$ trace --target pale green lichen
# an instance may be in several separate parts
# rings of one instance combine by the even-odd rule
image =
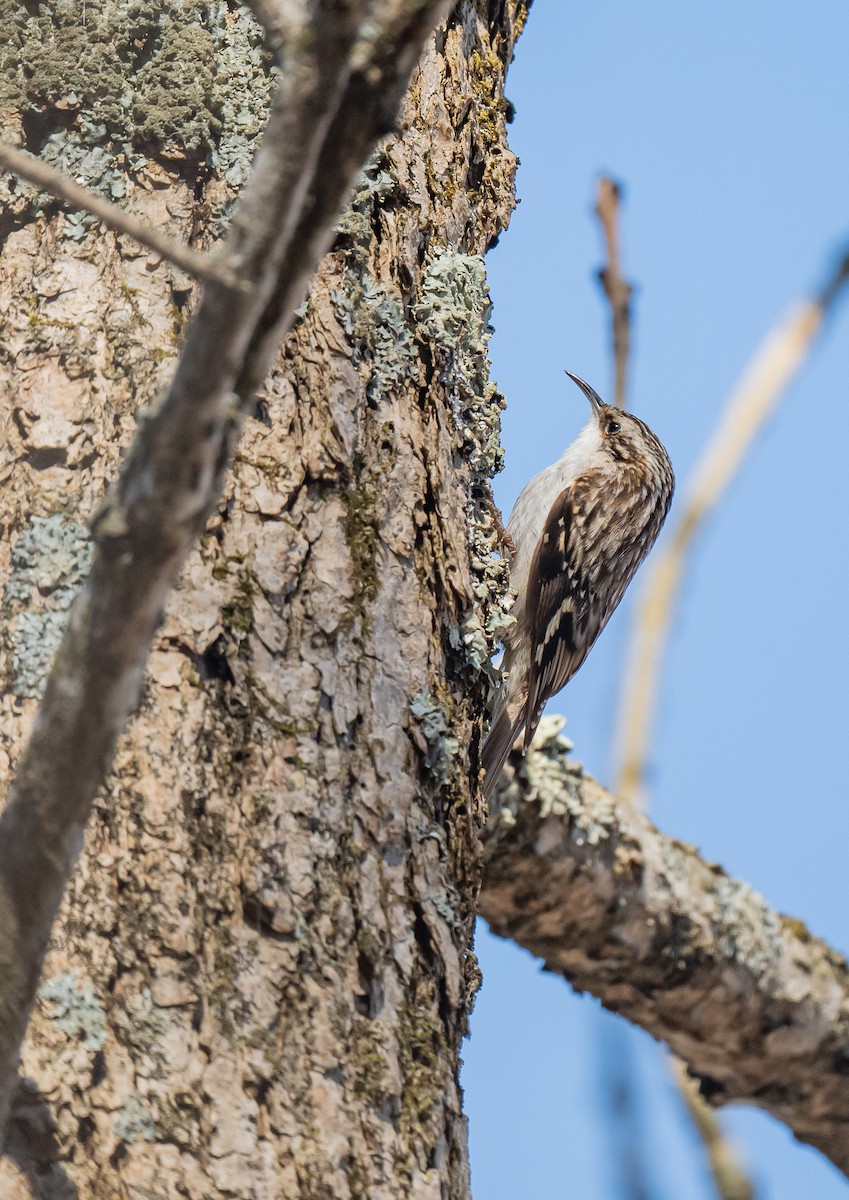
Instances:
[[[490,378],[489,345],[491,308],[484,260],[448,248],[435,256],[424,273],[419,301],[413,308],[419,324],[419,335],[428,338],[442,365],[439,378],[445,387],[464,454],[472,470],[470,498],[466,508],[467,528],[476,604],[449,634],[451,646],[460,652],[471,673],[484,674],[493,684],[500,676],[489,660],[513,622],[510,612],[513,602],[499,528],[489,497],[488,478],[502,468],[503,454],[500,444],[500,415],[504,402]]]
[[[477,476],[488,478],[502,468],[503,454],[500,444],[500,417],[503,401],[490,377],[489,346],[491,305],[483,258],[446,250],[436,256],[428,266],[423,279],[420,299],[414,310],[421,331],[446,359],[446,368],[440,376],[447,389],[455,422],[462,439],[464,453]]]
[[[139,1141],[154,1142],[156,1135],[156,1129],[152,1115],[145,1099],[139,1093],[132,1093],[125,1098],[120,1110],[113,1123],[113,1130],[117,1137],[127,1144]]]
[[[229,185],[238,190],[247,179],[258,139],[265,126],[276,75],[264,46],[262,30],[247,9],[239,8],[235,17],[227,3],[221,2],[213,6],[212,26],[215,43],[216,72],[212,90],[213,107],[219,116],[220,128],[211,150],[212,164]]]
[[[449,732],[451,727],[445,711],[441,704],[428,693],[420,692],[410,700],[410,713],[418,723],[428,748],[423,760],[425,766],[433,775],[440,786],[447,782],[453,770],[454,762],[459,752],[459,740]]]
[[[390,168],[390,164],[385,146],[379,145],[372,153],[368,161],[356,179],[349,204],[337,222],[336,229],[349,243],[348,250],[350,257],[356,260],[364,256],[368,250],[373,236],[373,222],[375,210],[398,191],[398,183]]]
[[[583,788],[583,770],[578,760],[567,757],[574,744],[560,732],[565,724],[565,717],[547,714],[540,721],[527,756],[521,760],[512,779],[500,786],[491,807],[499,822],[514,823],[518,810],[529,793],[538,803],[540,817],[569,818],[569,835],[577,845],[597,845],[609,839],[616,824],[616,814],[612,799],[600,788]]]
[[[274,75],[260,29],[248,10],[217,0],[163,0],[120,0],[102,10],[81,0],[58,0],[52,5],[0,0],[4,37],[0,52],[0,111],[21,113],[28,148],[97,192],[117,200],[123,196],[127,176],[144,167],[148,157],[163,157],[171,166],[183,164],[193,177],[211,165],[235,191],[243,182],[266,119]],[[69,213],[63,228],[67,236],[83,238],[94,218]],[[23,190],[36,209],[55,203],[31,188],[19,187],[14,195],[7,191],[3,199],[14,208]],[[233,198],[224,195],[222,207]]]
[[[423,278],[420,299],[414,310],[421,331],[445,359],[445,368],[440,377],[446,388],[465,454],[476,474],[488,478],[502,468],[502,453],[500,439],[502,398],[489,377],[490,302],[486,268],[480,256],[445,249],[430,262]]]
[[[21,532],[12,550],[10,576],[3,593],[3,607],[10,639],[11,682],[17,696],[39,697],[67,621],[68,611],[90,566],[92,546],[88,528],[62,514],[55,513],[45,517],[33,516]]]
[[[19,697],[40,698],[56,650],[67,622],[67,613],[44,610],[40,612],[24,612],[20,614],[14,629],[11,660],[15,692]]]
[[[775,970],[782,951],[781,923],[778,914],[767,905],[766,901],[745,882],[723,877],[716,889],[716,901],[720,922],[719,945],[723,954],[738,963],[754,976],[761,977]]]
[[[449,628],[448,635],[449,643],[453,649],[461,654],[464,661],[476,672],[483,671],[492,683],[497,683],[501,674],[491,665],[490,658],[493,651],[493,639],[487,637],[477,610],[470,610],[460,624]]]
[[[40,999],[50,1008],[49,1019],[53,1025],[75,1041],[80,1042],[93,1051],[99,1051],[105,1044],[107,1033],[106,1015],[91,986],[87,984],[80,988],[71,973],[64,973],[46,982],[40,990]]]
[[[609,840],[617,824],[617,815],[613,798],[601,788],[582,787],[583,777],[580,762],[566,757],[573,744],[559,732],[565,723],[564,717],[550,715],[541,720],[534,737],[531,751],[525,761],[524,769],[529,787],[538,800],[541,819],[548,816],[569,817],[569,835],[576,845],[598,845]]]
[[[55,513],[45,517],[33,516],[16,541],[11,554],[12,571],[5,589],[6,601],[28,601],[34,588],[43,596],[50,595],[63,607],[67,607],[90,564],[92,549],[90,537],[86,526],[69,518],[63,514]]]
[[[399,295],[386,285],[376,280],[366,271],[359,273],[350,270],[345,272],[343,288],[333,292],[331,298],[339,321],[352,343],[354,361],[364,365],[370,370],[365,393],[371,399],[393,392],[414,375],[418,359],[409,331]]]
[[[473,671],[482,671],[493,685],[501,679],[500,672],[489,659],[515,622],[511,612],[516,596],[509,588],[509,571],[491,506],[472,499],[466,507],[467,525],[470,548],[470,565],[475,577],[473,588],[476,604],[459,625],[449,632],[449,639],[453,649],[462,650],[465,660]]]
[[[491,310],[485,267],[482,257],[467,255],[450,249],[441,252],[428,265],[422,283],[420,299],[414,310],[422,332],[432,341],[440,345],[453,356],[456,366],[468,382],[483,387],[488,383],[489,367],[487,356],[490,328],[488,324]]]

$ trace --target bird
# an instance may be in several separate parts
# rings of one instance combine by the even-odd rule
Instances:
[[[522,752],[526,754],[547,701],[564,687],[582,665],[664,525],[674,491],[674,474],[666,449],[646,424],[635,415],[604,402],[589,384],[569,370],[565,372],[591,403],[591,418],[559,459],[533,477],[521,493],[507,522],[505,543],[511,586],[515,592],[514,623],[504,637],[502,680],[491,701],[491,725],[482,750],[483,794],[488,799],[515,742],[524,729]]]

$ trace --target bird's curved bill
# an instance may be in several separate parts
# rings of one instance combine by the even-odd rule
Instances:
[[[591,386],[578,376],[567,370],[565,372],[582,391],[589,401],[595,413],[607,406]]]

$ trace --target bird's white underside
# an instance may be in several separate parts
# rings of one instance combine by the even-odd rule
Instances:
[[[519,623],[523,614],[520,610],[527,591],[528,574],[535,549],[542,535],[546,519],[556,499],[584,471],[602,460],[601,435],[597,419],[593,416],[557,461],[533,478],[518,497],[508,521],[507,530],[515,546],[515,554],[511,560],[510,569],[511,585],[518,594],[513,613]]]

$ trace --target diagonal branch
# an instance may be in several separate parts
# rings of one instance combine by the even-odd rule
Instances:
[[[623,686],[618,721],[616,760],[619,764],[617,794],[638,800],[643,789],[665,645],[674,616],[678,594],[695,537],[737,473],[757,434],[772,414],[786,386],[801,367],[825,319],[849,282],[849,254],[840,260],[818,297],[796,306],[770,331],[729,399],[724,414],[695,471],[671,535],[656,552],[648,567],[636,616]]]
[[[700,857],[696,849],[664,836],[639,810],[623,805],[568,759],[551,720],[514,778],[501,784],[486,834],[484,882],[478,908],[496,934],[513,940],[544,960],[545,965],[668,1044],[700,1080],[702,1093],[715,1104],[747,1102],[767,1110],[849,1175],[849,964],[796,920],[781,916],[748,886]]]
[[[239,281],[224,269],[217,266],[214,258],[182,245],[160,230],[77,183],[65,174],[31,154],[5,143],[0,143],[0,168],[24,179],[59,199],[72,208],[91,213],[103,224],[116,232],[130,237],[199,280],[218,282],[226,286],[239,287]]]
[[[148,649],[171,587],[220,489],[241,416],[263,378],[305,292],[311,271],[332,237],[332,224],[375,140],[389,128],[426,36],[449,7],[448,0],[400,0],[379,10],[365,0],[316,0],[291,60],[283,67],[265,138],[217,263],[250,286],[242,290],[211,278],[189,330],[173,382],[156,410],[143,422],[117,482],[92,526],[96,549],[90,575],[75,605],[0,824],[0,1128],[5,1122],[19,1054],[54,916],[77,857],[92,802],[110,767],[116,741],[138,699]]]

